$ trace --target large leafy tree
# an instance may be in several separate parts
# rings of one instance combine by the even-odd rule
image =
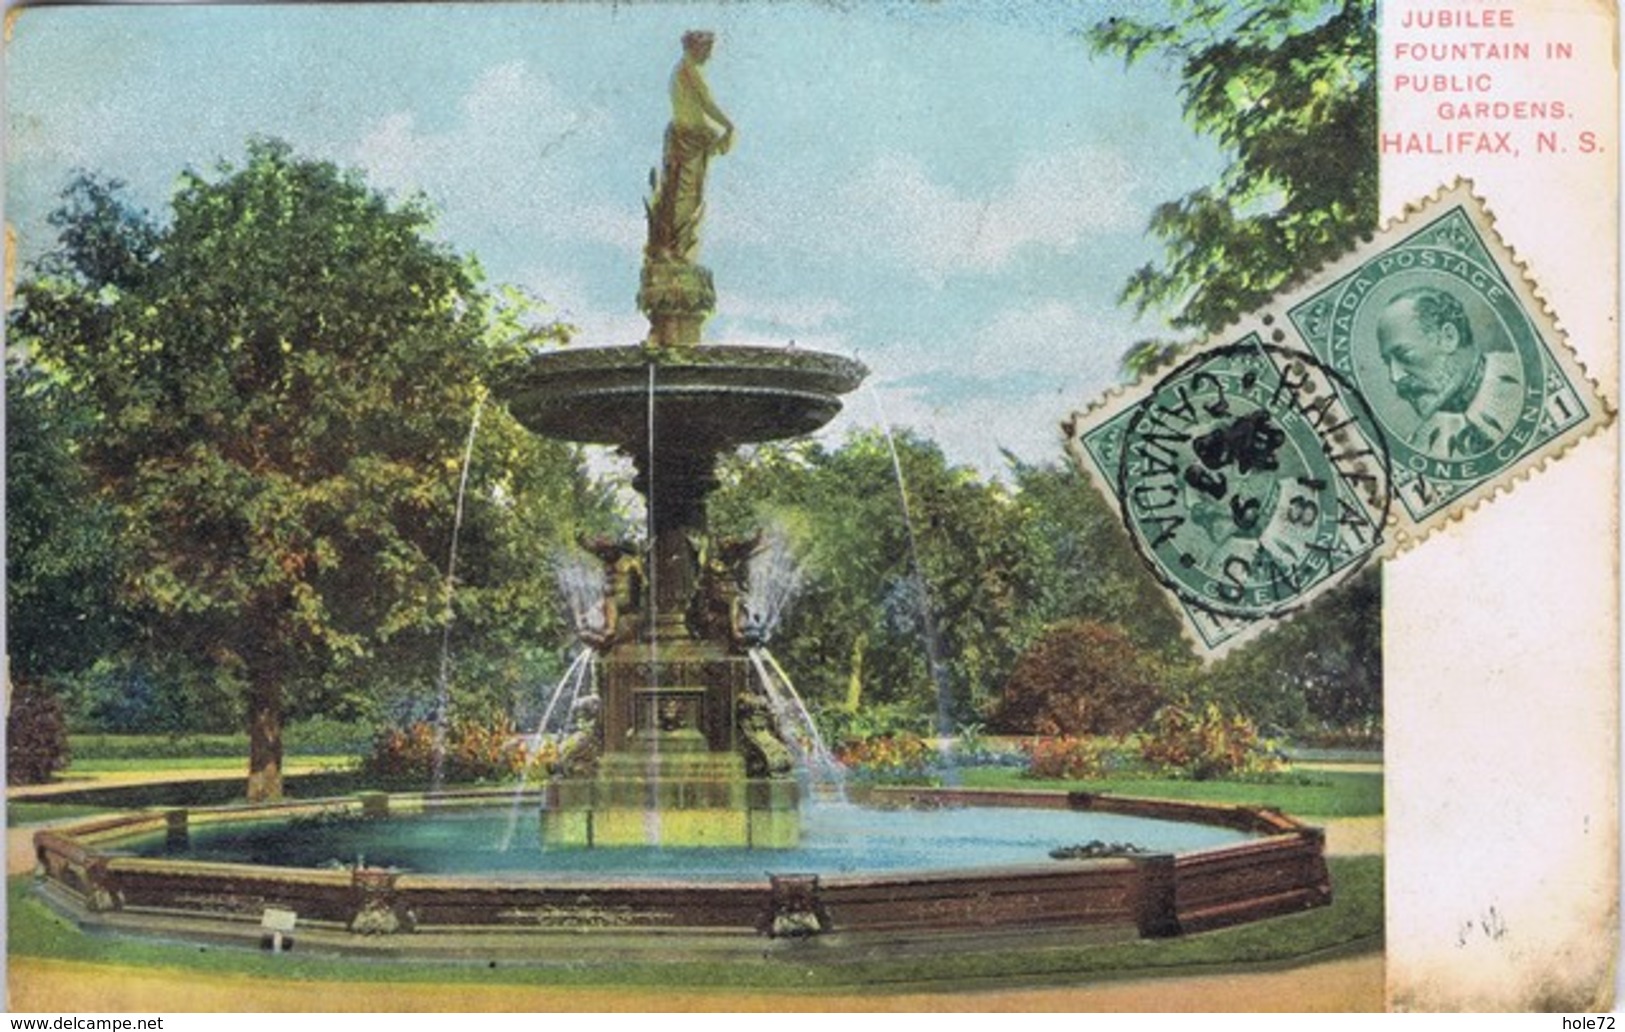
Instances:
[[[1210,333],[1261,305],[1288,280],[1337,256],[1375,227],[1377,215],[1377,124],[1375,0],[1263,0],[1241,6],[1221,0],[1164,0],[1153,15],[1113,18],[1095,25],[1087,37],[1097,52],[1118,54],[1127,62],[1162,60],[1177,66],[1184,117],[1196,131],[1219,141],[1229,159],[1218,180],[1158,206],[1148,228],[1165,246],[1163,259],[1138,268],[1124,287],[1123,300],[1142,312],[1165,313],[1174,329]],[[1134,348],[1124,360],[1134,372],[1157,364],[1178,348],[1166,340],[1149,340]]]
[[[57,217],[62,245],[19,290],[13,337],[95,417],[79,449],[101,500],[113,508],[123,532],[122,596],[154,650],[201,657],[241,690],[250,740],[248,795],[257,799],[281,795],[282,723],[290,715],[337,706],[383,671],[433,679],[427,660],[449,621],[534,640],[557,628],[547,591],[538,589],[550,533],[568,533],[580,500],[572,454],[522,435],[501,410],[488,405],[470,470],[462,534],[468,551],[452,584],[449,551],[470,424],[492,377],[524,352],[519,340],[492,341],[492,310],[473,265],[428,239],[432,213],[420,202],[393,203],[330,163],[298,159],[284,143],[253,142],[242,165],[182,176],[164,225],[131,208],[115,185],[88,174],[75,180]],[[535,533],[527,564],[513,565],[514,538]]]
[[[86,669],[100,652],[116,648],[129,630],[114,606],[117,568],[117,537],[109,509],[96,501],[91,484],[74,457],[73,442],[87,420],[52,383],[21,364],[8,363],[6,412],[7,612],[6,635],[9,664],[6,751],[8,785],[46,782],[68,759],[62,683]]]

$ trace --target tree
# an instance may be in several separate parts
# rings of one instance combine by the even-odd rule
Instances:
[[[1014,733],[1050,735],[1127,735],[1144,727],[1164,700],[1157,667],[1134,644],[1121,627],[1082,620],[1070,620],[1050,626],[1020,657],[1004,686],[1000,706],[993,718],[995,726]]]
[[[491,302],[479,289],[477,268],[427,239],[432,213],[419,201],[394,204],[333,164],[296,158],[285,143],[255,141],[241,166],[183,175],[163,226],[123,201],[116,184],[81,174],[57,215],[62,246],[19,291],[12,332],[96,419],[81,448],[99,498],[116,511],[123,535],[122,597],[143,628],[149,650],[200,656],[242,693],[250,739],[248,795],[257,800],[281,795],[281,730],[286,716],[344,704],[357,685],[407,664],[418,676],[448,620],[499,623],[515,636],[558,629],[550,593],[532,591],[547,557],[544,537],[521,569],[498,566],[519,531],[536,531],[544,509],[555,533],[570,533],[578,477],[572,451],[523,436],[500,409],[488,405],[469,478],[461,586],[449,579],[448,558],[469,425],[491,379],[525,352],[520,341],[490,339]]]
[[[1379,570],[1369,569],[1314,601],[1309,610],[1216,664],[1206,676],[1210,696],[1266,725],[1295,734],[1379,727],[1382,714],[1381,583]]]
[[[1157,207],[1148,228],[1166,247],[1162,263],[1142,266],[1128,280],[1121,298],[1139,311],[1168,311],[1173,328],[1211,334],[1265,303],[1285,282],[1338,256],[1375,228],[1377,217],[1377,122],[1375,0],[1267,0],[1239,7],[1224,0],[1165,0],[1161,19],[1110,18],[1094,26],[1087,36],[1095,51],[1118,54],[1129,64],[1154,56],[1178,65],[1184,117],[1197,132],[1215,137],[1230,156],[1219,180]],[[1144,341],[1124,359],[1134,373],[1172,356],[1167,342]]]
[[[904,430],[890,438],[875,432],[855,433],[833,452],[813,442],[760,446],[723,463],[723,486],[711,501],[711,523],[719,533],[740,534],[762,525],[790,535],[805,571],[802,587],[774,639],[774,646],[804,695],[827,706],[899,705],[921,716],[929,727],[974,719],[1015,658],[1022,542],[1008,491],[965,468],[951,466],[936,445]]]
[[[1013,460],[1014,504],[1023,544],[1018,582],[1022,585],[1022,606],[1016,644],[1023,648],[1051,625],[1079,618],[1125,628],[1138,647],[1173,660],[1189,658],[1177,615],[1168,597],[1133,551],[1121,517],[1074,466],[1055,464],[1028,464]]]

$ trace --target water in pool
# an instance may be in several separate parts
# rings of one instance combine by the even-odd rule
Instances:
[[[1089,842],[1128,843],[1150,851],[1186,851],[1230,844],[1251,836],[1231,829],[1118,815],[1059,810],[982,807],[925,810],[875,809],[824,803],[804,812],[801,846],[790,850],[621,848],[610,849],[542,848],[535,810],[519,813],[500,807],[373,819],[348,816],[290,822],[219,823],[194,827],[186,847],[168,846],[161,835],[125,844],[125,851],[136,855],[307,868],[365,865],[417,872],[493,876],[561,875],[701,879],[761,878],[765,872],[875,873],[1059,862],[1049,858],[1050,850]]]

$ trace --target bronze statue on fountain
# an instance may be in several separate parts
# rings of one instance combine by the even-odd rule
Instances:
[[[785,348],[719,346],[702,343],[703,324],[716,305],[711,273],[696,261],[709,160],[731,149],[735,129],[711,96],[702,72],[715,44],[711,34],[695,32],[683,37],[683,56],[672,77],[672,111],[653,199],[637,304],[651,322],[647,341],[627,347],[573,347],[539,353],[502,391],[516,419],[535,433],[567,440],[611,445],[632,458],[649,516],[646,545],[604,541],[581,542],[606,569],[601,625],[582,637],[598,654],[594,774],[554,779],[542,826],[548,843],[604,846],[654,843],[769,848],[793,845],[799,838],[797,788],[787,747],[746,654],[757,634],[744,607],[749,562],[761,540],[717,540],[707,530],[705,509],[718,457],[743,444],[803,436],[827,424],[868,370],[843,356]]]

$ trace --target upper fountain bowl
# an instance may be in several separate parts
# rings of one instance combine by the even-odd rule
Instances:
[[[515,418],[528,429],[543,436],[586,443],[611,444],[636,452],[648,439],[650,420],[681,435],[690,449],[719,451],[742,444],[796,437],[818,430],[840,411],[839,397],[860,385],[869,370],[856,360],[832,354],[784,348],[710,345],[678,348],[645,347],[571,348],[539,353],[501,389]]]

